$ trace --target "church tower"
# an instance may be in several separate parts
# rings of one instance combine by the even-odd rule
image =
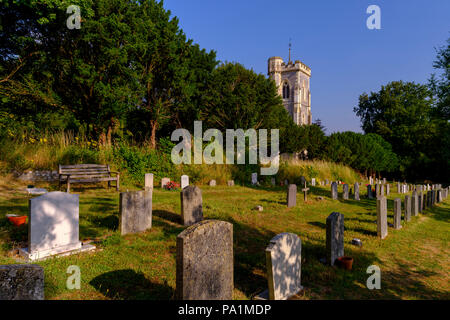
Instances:
[[[290,59],[290,51],[289,54],[289,62],[286,64],[281,57],[271,57],[268,61],[268,74],[270,78],[274,80],[278,88],[278,93],[283,99],[283,105],[292,117],[295,123],[298,125],[312,124],[311,107],[310,81],[311,73],[311,69],[307,66],[298,60],[293,63]]]

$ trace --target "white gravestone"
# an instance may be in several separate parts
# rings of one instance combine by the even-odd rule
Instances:
[[[271,239],[269,246],[266,249],[266,259],[268,279],[268,298],[271,300],[285,300],[296,294],[304,288],[301,285],[301,240],[296,234],[290,233],[281,233]]]
[[[252,173],[251,180],[252,185],[258,184],[257,183],[257,173]]]
[[[189,185],[189,176],[185,175],[182,175],[181,178],[181,189],[183,189]]]
[[[20,254],[30,260],[35,260],[58,254],[67,253],[75,253],[81,251],[90,250],[96,248],[93,246],[88,246],[82,247],[82,243],[79,240],[79,195],[56,191],[48,193],[44,195],[34,198],[29,201],[29,219],[28,248],[20,249]]]
[[[147,190],[148,191],[153,189],[153,174],[151,173],[146,173],[145,176],[145,190]]]
[[[311,183],[312,186],[315,186],[316,184],[316,179],[314,178],[312,178]]]

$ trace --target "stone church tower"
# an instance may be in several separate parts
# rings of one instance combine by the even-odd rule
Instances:
[[[289,58],[289,62],[286,64],[281,57],[271,57],[268,61],[268,76],[275,81],[278,88],[278,93],[283,99],[283,105],[292,117],[294,121],[297,125],[312,124],[311,107],[310,80],[311,74],[311,69],[307,66],[298,60],[293,63]]]

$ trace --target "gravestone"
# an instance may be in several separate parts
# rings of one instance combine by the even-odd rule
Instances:
[[[423,212],[424,200],[424,194],[421,190],[418,194],[418,209],[419,213],[422,213]]]
[[[210,180],[209,182],[209,186],[213,186],[212,187],[216,186],[216,180]]]
[[[274,187],[276,184],[276,179],[275,178],[271,178],[271,183]]]
[[[202,194],[201,189],[196,186],[191,185],[185,188],[180,192],[181,204],[181,217],[183,225],[188,226],[192,225],[199,222],[203,220],[202,199]]]
[[[287,195],[287,205],[288,207],[292,207],[296,206],[296,199],[297,191],[297,187],[295,184],[291,184],[288,186]]]
[[[257,182],[257,173],[252,173],[251,177],[251,181],[252,185],[253,185],[257,184],[258,180]]]
[[[234,180],[228,180],[227,183],[228,186],[234,186]]]
[[[301,240],[296,234],[290,233],[281,233],[271,239],[270,243],[266,249],[267,281],[268,279],[268,296],[270,300],[285,300],[296,294],[304,288],[301,285],[301,253],[302,245]]]
[[[432,205],[433,207],[436,203],[436,191],[434,188],[433,190],[431,190],[432,201]]]
[[[388,184],[386,184],[386,195],[390,195],[390,185]]]
[[[386,197],[382,196],[377,199],[377,234],[380,239],[384,239],[388,234],[387,215],[387,201]]]
[[[354,200],[360,200],[359,189],[359,184],[356,182],[354,185]]]
[[[181,189],[183,189],[189,185],[189,176],[185,175],[182,175],[181,178],[181,185],[180,183]]]
[[[380,196],[384,196],[385,195],[384,191],[385,192],[384,188],[385,190],[385,186],[383,183],[380,188]]]
[[[333,266],[336,259],[344,255],[344,215],[338,212],[334,212],[328,216],[326,220],[326,245],[327,259],[327,263]]]
[[[411,199],[411,213],[413,216],[417,216],[419,212],[419,201],[418,196],[416,191],[413,191]]]
[[[399,193],[400,195],[401,191],[401,186],[399,181],[397,184],[397,193]]]
[[[120,193],[119,207],[121,236],[122,235],[137,233],[146,231],[152,227],[152,191],[134,191],[132,192],[124,192]]]
[[[161,181],[161,188],[163,188],[170,182],[170,178],[162,178]]]
[[[146,173],[145,176],[145,182],[144,187],[146,191],[149,191],[153,189],[153,181],[154,175],[151,173]]]
[[[300,185],[304,185],[306,182],[306,178],[303,176],[301,176],[300,179]]]
[[[372,188],[371,184],[370,186],[369,184],[367,187],[367,195],[368,199],[373,199]]]
[[[332,182],[331,187],[331,197],[333,200],[337,200],[338,198],[338,191],[337,184],[336,182]]]
[[[343,198],[344,200],[348,200],[349,198],[349,188],[348,184],[344,184],[343,187]]]
[[[386,178],[383,178],[383,184],[386,184]]]
[[[41,266],[33,264],[13,264],[11,265],[0,265],[0,300],[44,300],[44,270]]]
[[[70,254],[82,251],[95,249],[95,247],[91,245],[83,247],[79,239],[79,195],[56,191],[29,200],[28,244],[28,248],[19,249],[19,254],[30,260],[36,260],[59,254]]]
[[[327,178],[325,181],[325,185],[328,185],[329,184],[329,180]]]
[[[178,235],[176,247],[177,252],[176,261],[176,298],[182,300],[231,300],[233,293],[233,225],[229,222],[213,220],[205,220],[189,227]]]
[[[380,195],[380,186],[381,185],[377,184],[375,186],[375,196],[378,198]]]
[[[442,190],[440,189],[441,190],[437,190],[437,201],[439,204],[442,200]]]
[[[406,195],[405,198],[405,211],[404,220],[405,222],[409,222],[411,218],[411,197],[408,195]]]
[[[369,185],[373,185],[374,181],[373,182],[373,177],[370,176],[369,179]]]
[[[401,223],[401,200],[400,198],[396,198],[395,200],[394,198],[394,228],[396,229],[400,229],[402,228]]]
[[[314,178],[312,178],[311,183],[312,186],[316,186],[316,179]]]
[[[308,188],[307,189],[306,182],[305,180],[304,187],[303,189],[302,187],[302,191],[304,194],[304,200],[306,203],[307,199],[307,191],[311,190]]]

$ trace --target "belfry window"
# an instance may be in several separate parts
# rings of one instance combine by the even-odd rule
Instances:
[[[290,90],[289,85],[286,81],[283,85],[283,89],[281,90],[283,90],[282,95],[283,95],[283,99],[289,99],[289,94]]]

